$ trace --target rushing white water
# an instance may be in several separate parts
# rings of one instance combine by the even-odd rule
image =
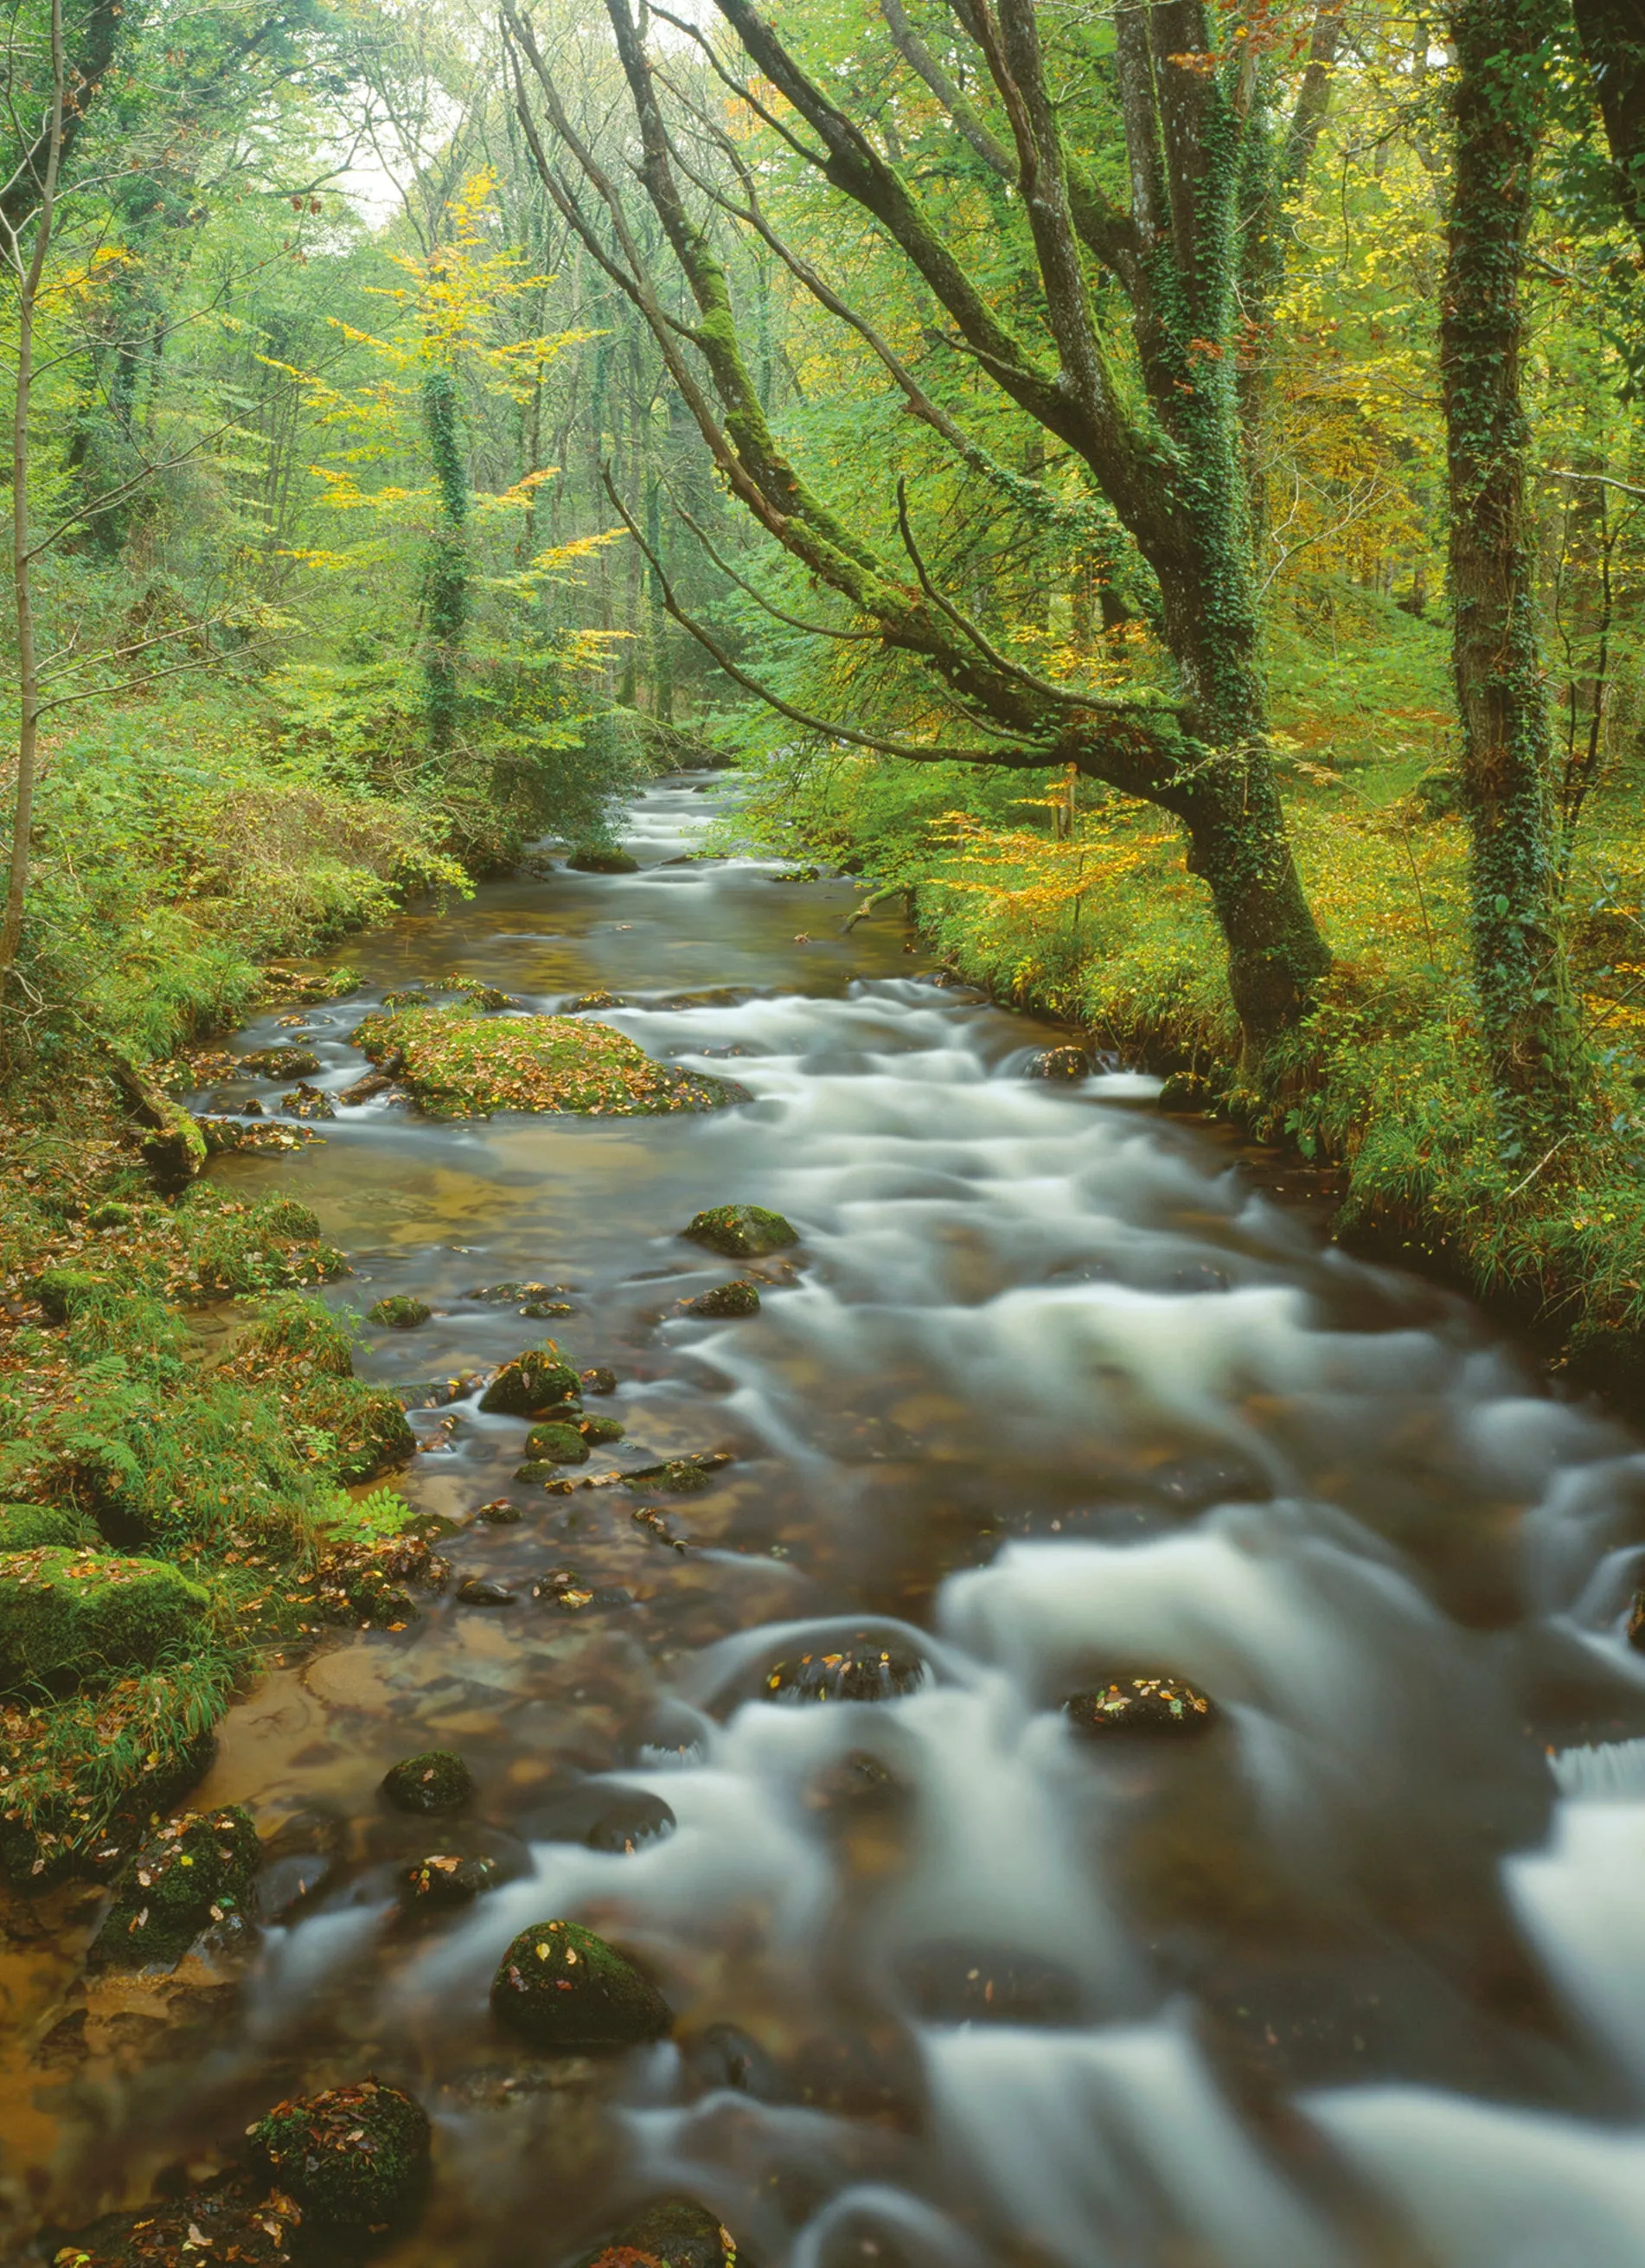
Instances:
[[[635,1440],[739,1441],[738,1511],[699,1536],[690,1580],[723,1585],[719,1626],[658,1656],[687,1735],[633,1738],[609,1787],[665,1799],[677,1830],[626,1856],[534,1836],[516,1879],[371,1972],[371,2036],[429,2040],[475,2035],[494,1963],[515,1930],[554,1912],[589,1919],[652,1963],[678,2013],[688,2055],[643,2058],[622,2111],[627,2192],[691,2188],[767,2263],[1055,2261],[1074,2268],[1645,2268],[1645,1742],[1603,1742],[1645,1728],[1621,1617],[1636,1570],[1641,1463],[1614,1425],[1550,1399],[1461,1305],[1326,1248],[1195,1138],[1156,1117],[1147,1079],[1025,1080],[1023,1031],[976,998],[850,966],[851,947],[771,868],[688,858],[710,806],[694,782],[646,798],[629,831],[642,875],[576,886],[602,917],[582,932],[628,1005],[605,1013],[657,1055],[741,1080],[753,1102],[701,1123],[568,1129],[517,1121],[439,1131],[362,1112],[334,1136],[391,1162],[371,1285],[452,1296],[442,1359],[496,1351],[495,1323],[453,1300],[466,1278],[561,1265],[650,1334],[616,1403]],[[777,1206],[804,1232],[798,1267],[767,1272],[759,1315],[708,1326],[668,1304],[728,1273],[674,1235],[694,1205],[730,1195]],[[1186,1677],[1216,1699],[1225,1721],[1193,1746],[1080,1743],[1059,1705],[1079,1684],[1148,1668]],[[341,1965],[367,1958],[373,1912],[341,1891],[281,1938],[261,1979],[261,2025],[312,2024]],[[804,1706],[767,1693],[763,1671],[867,1630],[921,1656],[925,1674],[902,1699]],[[557,1006],[590,982],[511,902],[482,966],[535,1008]],[[684,2082],[691,2040],[721,2021],[743,2025],[790,2079],[768,2101]],[[792,2080],[812,2036],[843,2030],[873,2042],[887,2110]],[[463,1657],[456,1708],[489,1686],[530,1702],[563,1645],[550,1633]],[[898,1778],[895,1814],[842,1824],[815,1791],[863,1749]],[[457,1253],[405,1230],[435,1170],[471,1208]],[[521,1431],[467,1404],[460,1475],[513,1460]],[[448,2147],[482,2187],[491,2159],[473,2115],[447,2108]],[[680,980],[739,989],[679,1002],[657,937],[684,937]],[[818,926],[811,991],[803,931],[772,986],[779,923]],[[474,2260],[558,2259],[491,2232]],[[341,1036],[322,1042],[334,1087],[359,1072]],[[449,1616],[405,1648],[452,1645]]]

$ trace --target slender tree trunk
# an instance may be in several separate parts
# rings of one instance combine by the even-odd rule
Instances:
[[[50,243],[63,136],[65,83],[61,0],[52,0],[50,25],[53,97],[31,253],[25,261],[19,233],[9,218],[4,224],[10,239],[6,247],[18,284],[18,334],[12,432],[12,578],[18,654],[18,760],[7,894],[0,926],[0,985],[4,985],[17,961],[27,889],[34,793],[37,774],[40,694],[33,598],[28,499],[30,463],[29,420],[34,370],[34,336],[40,288]]]
[[[460,705],[460,666],[468,616],[469,571],[467,540],[468,489],[460,442],[459,404],[454,373],[442,363],[433,363],[425,374],[422,389],[425,431],[434,466],[438,498],[438,518],[430,541],[426,579],[426,628],[422,667],[425,714],[430,755],[437,759],[448,755],[455,740]]]
[[[1558,0],[1458,0],[1449,18],[1456,57],[1456,157],[1441,331],[1450,512],[1450,547],[1454,674],[1462,731],[1462,780],[1472,846],[1472,943],[1475,982],[1506,1151],[1511,1155],[1561,1125],[1578,1091],[1579,1030],[1560,925],[1558,836],[1553,809],[1552,732],[1538,635],[1535,540],[1525,494],[1530,433],[1521,394],[1522,276],[1548,94],[1543,55],[1559,21]]]

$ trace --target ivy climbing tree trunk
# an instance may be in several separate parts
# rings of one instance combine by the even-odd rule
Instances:
[[[449,754],[455,741],[460,710],[460,669],[469,612],[468,489],[461,445],[460,410],[454,372],[444,360],[432,360],[423,377],[422,392],[423,427],[436,476],[437,519],[430,536],[426,570],[422,670],[425,721],[430,757],[437,761]]]
[[[1463,795],[1471,838],[1472,945],[1475,981],[1506,1152],[1511,1158],[1562,1131],[1579,1089],[1580,1033],[1561,932],[1551,722],[1538,637],[1534,534],[1525,499],[1530,432],[1521,393],[1522,285],[1548,88],[1546,64],[1561,12],[1558,0],[1460,0],[1449,15],[1455,56],[1455,166],[1440,329],[1447,432],[1454,676],[1461,725]]]

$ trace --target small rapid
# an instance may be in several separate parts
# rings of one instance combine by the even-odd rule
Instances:
[[[1024,1077],[1044,1028],[909,971],[901,924],[881,915],[844,934],[853,890],[703,850],[715,783],[687,777],[643,797],[626,834],[640,873],[512,881],[364,941],[362,994],[303,1020],[331,1092],[362,1071],[347,1033],[385,990],[459,968],[542,1011],[608,990],[597,1013],[667,1062],[737,1079],[752,1100],[701,1119],[431,1123],[377,1102],[342,1111],[312,1148],[223,1162],[225,1180],[302,1195],[356,1266],[338,1305],[413,1291],[435,1309],[422,1330],[365,1338],[360,1370],[398,1385],[486,1370],[551,1328],[574,1362],[611,1366],[626,1437],[600,1469],[716,1450],[731,1462],[647,1528],[619,1488],[549,1495],[512,1484],[525,1422],[481,1414],[474,1390],[412,1413],[423,1446],[403,1485],[417,1506],[453,1518],[452,1563],[516,1590],[505,1612],[437,1601],[406,1631],[340,1634],[273,1672],[231,1715],[201,1801],[252,1807],[282,1887],[259,1955],[181,2060],[164,2042],[59,2101],[36,2187],[96,2203],[219,2146],[274,2094],[375,2070],[416,2092],[437,2121],[438,2177],[423,2228],[386,2257],[413,2268],[559,2268],[652,2195],[689,2191],[767,2268],[1645,2268],[1645,1663],[1622,1627],[1645,1550],[1645,1454],[1604,1415],[1558,1399],[1478,1313],[1435,1286],[1351,1259],[1265,1195],[1209,1136],[1159,1116],[1154,1081],[1116,1071],[1069,1085]],[[496,2036],[486,1988],[512,1934],[553,1915],[588,1922],[644,1962],[676,2013],[672,2039],[617,2061],[531,2058]],[[402,1926],[391,1884],[417,1832],[376,1799],[387,1764],[437,1743],[469,1758],[481,1791],[459,1834],[496,1860],[499,1886],[432,1932]],[[731,1272],[678,1235],[702,1205],[769,1204],[802,1229],[797,1253],[762,1267],[758,1314],[705,1322],[680,1304]],[[1094,1680],[1168,1671],[1214,1697],[1219,1721],[1193,1741],[1078,1740],[1060,1704]],[[771,1690],[776,1665],[868,1640],[911,1665],[900,1693],[805,1705]],[[557,1286],[568,1313],[546,1328],[476,1296],[503,1278]],[[532,1586],[554,1564],[575,1568],[590,1605],[559,1613]],[[640,1824],[594,1848],[577,1822],[609,1814]],[[470,1515],[510,1494],[524,1517],[494,1527]],[[236,1048],[289,1035],[265,1018]],[[243,1079],[226,1106],[275,1093]]]

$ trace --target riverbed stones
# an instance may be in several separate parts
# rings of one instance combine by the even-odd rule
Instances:
[[[799,1242],[799,1233],[781,1215],[765,1207],[745,1204],[714,1206],[698,1213],[682,1233],[689,1239],[733,1258],[753,1257],[792,1247]]]
[[[507,2028],[534,2046],[562,2049],[621,2049],[664,2037],[672,2029],[672,2013],[656,1988],[622,1955],[593,1932],[572,1921],[556,1919],[532,1926],[513,1939],[497,1969],[489,1995],[492,2011]]]
[[[1221,1714],[1208,1697],[1179,1678],[1160,1675],[1125,1677],[1074,1693],[1063,1703],[1064,1712],[1073,1730],[1083,1739],[1102,1739],[1119,1734],[1135,1734],[1193,1736],[1212,1729]]]
[[[905,1646],[876,1639],[869,1633],[859,1633],[848,1644],[836,1651],[807,1653],[774,1664],[763,1680],[763,1691],[771,1697],[800,1702],[855,1701],[874,1702],[895,1699],[914,1690],[924,1680],[927,1668],[918,1655]]]
[[[723,1451],[701,1454],[669,1460],[625,1474],[622,1484],[627,1487],[663,1493],[681,1494],[698,1493],[709,1488],[714,1475],[734,1462],[731,1454]]]
[[[390,1769],[381,1783],[382,1793],[395,1808],[404,1811],[429,1815],[457,1810],[474,1795],[475,1784],[466,1762],[454,1752],[435,1749],[411,1756]]]
[[[761,1304],[760,1292],[754,1285],[745,1280],[736,1280],[715,1288],[682,1303],[686,1313],[707,1318],[718,1319],[744,1317],[758,1312]]]
[[[209,1928],[242,1923],[252,1908],[261,1852],[254,1822],[239,1806],[207,1813],[186,1813],[168,1822],[137,1851],[116,1882],[114,1902],[91,1947],[87,1960],[93,1969],[174,1966],[197,1938]]]
[[[612,1444],[624,1438],[627,1430],[622,1421],[611,1417],[595,1416],[582,1419],[578,1429],[584,1440],[591,1448]]]
[[[67,2268],[195,2268],[231,2261],[239,2268],[288,2268],[301,2241],[302,2208],[282,2187],[234,2175],[204,2187],[137,2208],[109,2213],[75,2233],[52,2257]]]
[[[536,1426],[527,1436],[525,1449],[528,1461],[559,1464],[585,1462],[590,1454],[589,1445],[575,1424],[569,1420],[564,1423],[550,1423]]]
[[[506,1363],[496,1373],[480,1399],[480,1410],[486,1413],[530,1417],[577,1399],[580,1385],[579,1373],[560,1359],[558,1347],[551,1341]]]
[[[278,2183],[307,2214],[326,2228],[339,2230],[383,2230],[409,2216],[426,2190],[431,2162],[430,2124],[421,2106],[401,2091],[371,2079],[281,2103],[246,2131],[253,2146]]]
[[[596,1395],[606,1395],[616,1392],[618,1382],[615,1372],[608,1367],[595,1366],[584,1370],[580,1374],[580,1383],[584,1393]]]
[[[298,1086],[281,1097],[281,1108],[284,1115],[301,1120],[331,1119],[336,1116],[334,1100],[329,1093],[306,1082],[301,1082]]]
[[[0,1691],[65,1690],[113,1670],[147,1666],[199,1640],[212,1607],[209,1594],[165,1561],[117,1557],[64,1545],[42,1543],[30,1550],[0,1553]]]
[[[1086,1997],[1079,1980],[1061,1966],[1021,1949],[963,1941],[939,1941],[915,1948],[899,1960],[897,1974],[913,2013],[926,2022],[945,2025],[990,2023],[1065,2028],[1079,2024],[1086,2015]]]
[[[640,872],[639,861],[630,854],[615,846],[588,844],[576,847],[567,858],[567,866],[576,872],[608,875],[627,875]]]
[[[514,1604],[518,1594],[504,1584],[489,1578],[468,1577],[461,1581],[455,1594],[457,1604],[472,1607],[501,1608]]]
[[[394,1012],[375,1012],[356,1027],[352,1040],[374,1063],[400,1056],[402,1079],[422,1108],[430,1116],[457,1119],[504,1111],[599,1116],[650,1116],[719,1108],[738,1098],[725,1081],[657,1064],[631,1039],[607,1024],[562,1015],[487,1014],[464,1001],[450,1005],[416,1005]]]
[[[1031,1057],[1023,1074],[1030,1079],[1066,1083],[1081,1080],[1091,1075],[1092,1065],[1084,1049],[1073,1045],[1065,1045],[1039,1051]]]

